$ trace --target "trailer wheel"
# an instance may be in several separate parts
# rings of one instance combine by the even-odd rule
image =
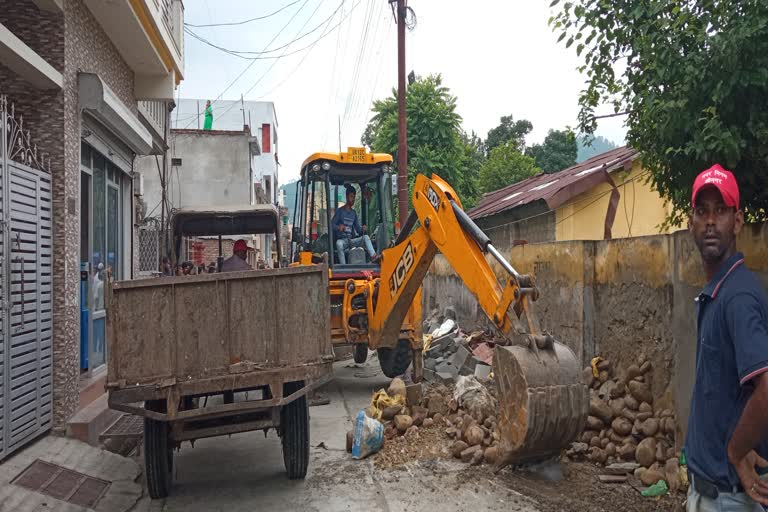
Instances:
[[[366,362],[368,355],[368,348],[367,344],[363,343],[359,343],[355,345],[354,358],[354,362],[358,364],[362,364]]]
[[[289,479],[304,479],[307,473],[309,458],[309,413],[306,396],[305,395],[282,407],[281,412],[281,435],[284,463]],[[303,381],[285,383],[283,393],[287,396],[301,389],[304,385]]]
[[[406,339],[399,339],[396,348],[390,348],[382,347],[377,349],[380,366],[386,377],[393,378],[403,375],[411,363],[412,355],[410,340]]]
[[[172,484],[173,450],[169,438],[169,423],[145,417],[144,422],[144,454],[149,495],[153,499],[160,499],[168,496]],[[166,403],[162,400],[146,401],[145,406],[147,410],[158,412],[166,412]]]

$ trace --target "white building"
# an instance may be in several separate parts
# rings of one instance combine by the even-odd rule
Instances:
[[[253,171],[254,183],[259,184],[266,197],[266,202],[278,205],[279,199],[277,187],[278,179],[278,125],[274,102],[212,100],[213,120],[212,130],[242,131],[246,126],[251,135],[259,140],[261,145],[259,154],[252,156],[251,167]],[[206,99],[180,99],[171,117],[172,129],[203,129]],[[257,197],[257,203],[261,202],[261,198]]]

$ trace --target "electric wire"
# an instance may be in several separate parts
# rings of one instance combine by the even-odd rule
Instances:
[[[196,24],[184,23],[185,26],[200,28],[209,27],[230,26],[234,26],[246,24],[255,21],[266,19],[271,17],[279,13],[297,3],[302,0],[294,0],[294,1],[269,14],[237,22],[212,23],[206,24]]]

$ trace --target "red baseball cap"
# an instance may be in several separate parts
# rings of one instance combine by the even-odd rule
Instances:
[[[729,171],[725,169],[718,163],[708,169],[701,172],[696,178],[693,185],[692,194],[692,206],[695,206],[695,201],[697,196],[702,189],[709,187],[714,187],[721,193],[724,203],[729,207],[739,208],[740,197],[738,185],[735,176]]]
[[[233,252],[243,251],[247,251],[251,249],[248,246],[246,241],[242,239],[238,240],[234,243]]]

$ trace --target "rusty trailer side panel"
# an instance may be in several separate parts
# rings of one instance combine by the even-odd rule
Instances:
[[[237,376],[248,372],[328,364],[333,355],[330,338],[328,277],[326,266],[301,267],[117,282],[112,284],[109,294],[108,327],[110,346],[108,361],[108,387],[113,390],[136,386],[154,386],[161,387],[214,377]]]

